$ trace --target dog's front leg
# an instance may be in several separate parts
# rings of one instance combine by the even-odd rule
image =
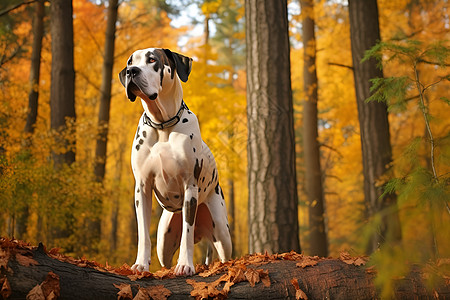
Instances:
[[[182,233],[180,245],[180,249],[178,261],[175,271],[176,275],[195,275],[195,270],[193,262],[194,238],[195,219],[197,210],[198,200],[198,191],[196,185],[192,184],[186,189],[184,199],[182,211],[183,218],[182,225]]]
[[[151,243],[149,231],[151,215],[152,205],[152,188],[144,185],[143,181],[136,179],[135,196],[135,207],[137,219],[138,231],[138,249],[136,263],[132,266],[132,270],[143,271],[148,271],[151,259]]]

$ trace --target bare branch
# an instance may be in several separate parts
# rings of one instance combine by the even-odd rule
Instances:
[[[333,66],[343,67],[349,69],[353,71],[354,70],[353,66],[346,65],[338,63],[330,62],[328,62],[328,65]]]
[[[8,8],[7,8],[0,12],[0,17],[7,14],[16,9],[24,5],[28,5],[33,3],[39,0],[27,0],[29,1],[24,1],[18,4],[12,6]]]

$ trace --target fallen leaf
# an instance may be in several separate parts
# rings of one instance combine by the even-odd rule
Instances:
[[[151,299],[156,300],[164,300],[168,299],[168,297],[172,295],[172,292],[166,288],[165,289],[164,285],[154,285],[156,286],[147,287],[146,289]]]
[[[305,268],[310,266],[314,266],[318,264],[317,260],[312,259],[309,257],[304,257],[300,262],[295,265],[298,267],[300,267]]]
[[[50,271],[47,275],[46,279],[41,283],[41,288],[46,299],[48,299],[53,292],[53,297],[57,297],[51,299],[55,299],[59,297],[60,297],[60,280],[58,275]]]
[[[203,282],[198,282],[192,279],[187,279],[186,282],[194,287],[190,294],[197,299],[207,299],[210,297],[216,299],[225,299],[227,296],[228,292],[223,289],[224,290],[217,290],[216,287],[218,285],[219,281],[217,280],[213,282],[209,283]]]
[[[175,277],[173,270],[171,269],[162,268],[162,269],[152,274],[156,278],[163,279],[167,278],[171,278]]]
[[[117,293],[118,297],[118,299],[133,299],[132,291],[131,289],[131,285],[129,284],[123,284],[123,283],[119,285],[113,284],[115,287],[119,289],[119,292]]]
[[[308,299],[307,295],[301,290],[298,281],[298,279],[293,279],[292,278],[291,283],[294,287],[296,290],[296,298],[297,300],[301,299],[306,300]]]
[[[3,299],[7,299],[11,294],[11,288],[8,280],[5,276],[3,281],[3,283],[1,279],[0,282],[2,282],[2,286],[0,292],[1,295]]]
[[[199,276],[204,277],[208,277],[216,274],[224,270],[225,269],[225,265],[219,261],[217,261],[209,267],[208,270],[206,270],[198,274]]]
[[[21,265],[27,267],[33,265],[38,265],[39,263],[32,258],[17,253],[15,256],[16,261]]]
[[[7,269],[7,266],[9,258],[9,251],[7,251],[3,249],[0,248],[0,271],[2,268]]]
[[[354,265],[359,266],[364,265],[366,264],[366,260],[361,257],[357,257],[353,263]]]
[[[134,298],[132,299],[135,300],[149,300],[151,299],[150,296],[147,291],[146,288],[139,288],[138,292]]]
[[[45,296],[44,295],[40,284],[38,284],[32,289],[30,291],[27,295],[26,298],[28,300],[45,300]]]
[[[259,277],[260,275],[261,280],[265,287],[270,287],[271,283],[270,284],[270,279],[268,270],[264,270],[260,269],[262,270],[257,270],[259,273]]]
[[[52,250],[51,248],[49,252],[48,250],[48,254],[52,255],[56,255],[60,253],[59,252],[61,248],[52,248]]]
[[[247,280],[253,288],[260,280],[259,272],[258,272],[255,270],[250,268],[245,271],[245,276]]]

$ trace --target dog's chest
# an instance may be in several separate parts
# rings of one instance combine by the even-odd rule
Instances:
[[[218,176],[215,161],[211,152],[207,146],[202,140],[198,129],[184,126],[179,126],[178,130],[174,131],[166,136],[161,136],[161,132],[158,132],[147,126],[139,126],[133,143],[132,160],[133,172],[146,183],[148,187],[152,187],[158,201],[163,208],[172,212],[181,211],[183,203],[185,191],[189,185],[195,186],[198,191],[198,200],[201,204],[208,194],[216,188],[218,180]]]

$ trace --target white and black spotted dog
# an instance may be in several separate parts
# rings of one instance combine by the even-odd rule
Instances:
[[[163,209],[157,232],[157,255],[162,266],[170,268],[174,252],[180,247],[178,262],[174,272],[178,275],[195,275],[193,260],[194,243],[205,237],[212,243],[223,263],[230,258],[232,248],[226,209],[222,191],[218,181],[218,173],[213,155],[207,145],[202,141],[197,118],[187,107],[183,100],[183,92],[180,80],[186,82],[191,71],[192,59],[166,49],[149,48],[135,51],[128,60],[127,65],[119,74],[120,80],[126,90],[127,97],[134,102],[137,96],[141,98],[144,112],[139,121],[131,155],[132,168],[136,182],[135,191],[135,204],[138,226],[138,250],[136,262],[132,267],[133,270],[148,271],[151,257],[151,243],[149,230],[152,207],[152,190]],[[207,263],[211,261],[211,251],[208,251]]]

